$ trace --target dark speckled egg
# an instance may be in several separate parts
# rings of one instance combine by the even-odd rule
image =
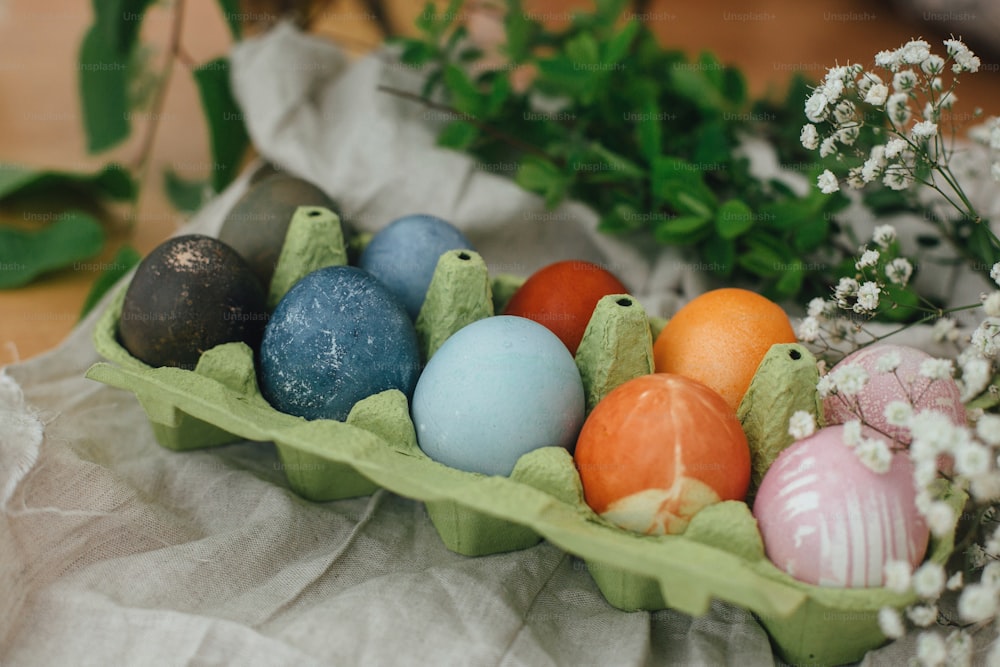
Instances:
[[[331,266],[310,273],[294,285],[280,301],[266,327],[260,349],[260,383],[263,396],[279,411],[306,418],[344,420],[355,402],[381,391],[397,389],[410,398],[420,372],[420,358],[416,333],[404,307],[392,293],[371,275],[355,267]]]
[[[232,248],[216,239],[200,235],[186,235],[169,239],[157,247],[140,263],[126,292],[119,322],[119,338],[126,349],[134,356],[152,366],[171,366],[193,369],[202,352],[222,343],[242,341],[254,348],[258,345],[267,319],[266,300],[262,287],[247,264]]]
[[[249,264],[263,287],[268,289],[292,217],[299,206],[322,206],[335,212],[342,220],[345,241],[349,240],[355,232],[351,226],[344,222],[338,204],[315,185],[303,179],[281,172],[267,176],[251,186],[230,210],[219,232],[219,239],[233,247]]]

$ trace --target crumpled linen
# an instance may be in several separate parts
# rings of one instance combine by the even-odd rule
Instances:
[[[84,379],[83,372],[99,359],[89,339],[106,300],[55,351],[3,370],[0,388],[0,665],[407,665],[778,665],[764,630],[745,611],[717,601],[701,619],[671,611],[623,613],[606,603],[581,562],[546,543],[516,552],[470,559],[450,552],[442,545],[421,504],[382,490],[369,497],[313,504],[291,493],[271,443],[240,443],[203,451],[176,453],[159,447],[134,395]],[[476,170],[465,156],[433,148],[433,130],[413,104],[375,91],[375,80],[397,85],[413,73],[386,67],[375,57],[351,64],[331,45],[280,26],[267,36],[238,45],[233,52],[233,82],[255,144],[267,159],[317,182],[338,199],[355,223],[368,230],[414,210],[438,214],[462,226],[494,270],[524,274],[561,257],[582,257],[610,265],[652,313],[664,314],[704,288],[703,278],[673,249],[648,254],[596,232],[594,213],[572,202],[551,212],[502,177]],[[246,188],[246,174],[195,216],[184,232],[215,233],[228,209]],[[911,637],[867,655],[864,665],[900,665],[913,650]]]

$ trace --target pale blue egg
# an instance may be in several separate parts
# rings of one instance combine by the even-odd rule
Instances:
[[[585,417],[585,396],[581,378],[573,358],[558,337],[542,325],[525,318],[513,316],[495,316],[474,322],[452,335],[430,359],[418,381],[413,395],[412,414],[420,447],[430,458],[457,469],[494,475],[510,475],[519,456],[542,447],[557,446],[572,449]]]

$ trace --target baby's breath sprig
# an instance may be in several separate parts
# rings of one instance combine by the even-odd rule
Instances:
[[[931,53],[929,42],[917,38],[895,50],[879,52],[874,58],[875,68],[868,70],[857,64],[833,67],[805,102],[805,114],[809,122],[801,130],[800,140],[805,149],[818,150],[821,158],[833,157],[834,163],[817,177],[817,185],[824,194],[839,191],[842,183],[856,190],[876,183],[896,191],[911,191],[914,185],[927,187],[958,215],[944,216],[931,206],[929,219],[960,254],[981,270],[1000,260],[1000,241],[965,192],[951,164],[955,149],[955,125],[951,114],[960,74],[977,72],[981,60],[959,39],[945,39],[946,57]],[[972,133],[974,139],[1000,152],[1000,119],[993,118]],[[870,128],[877,142],[865,153],[855,145],[864,127]],[[1000,160],[992,164],[991,173],[1000,181]],[[871,288],[862,296],[871,302]]]

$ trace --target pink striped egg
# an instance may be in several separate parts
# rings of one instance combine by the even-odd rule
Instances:
[[[843,442],[844,426],[825,427],[783,451],[765,474],[753,507],[768,557],[775,565],[800,581],[827,587],[870,587],[883,585],[883,565],[890,560],[905,560],[915,567],[923,560],[929,539],[929,528],[915,506],[916,492],[912,477],[913,467],[907,452],[895,453],[888,472],[880,475],[864,465],[853,450]],[[863,437],[877,437],[878,433],[866,428]]]
[[[919,349],[900,345],[883,344],[862,348],[847,356],[831,369],[830,374],[834,376],[838,370],[850,364],[858,365],[868,373],[868,380],[859,393],[852,396],[837,394],[827,395],[823,404],[826,424],[840,424],[863,417],[863,422],[904,445],[908,445],[912,438],[908,427],[889,425],[884,413],[886,406],[895,401],[903,401],[912,405],[915,413],[929,408],[944,413],[957,425],[966,425],[967,418],[958,385],[952,377],[934,380],[920,374],[921,363],[933,357]],[[879,370],[880,363],[894,354],[899,362],[893,371]]]

